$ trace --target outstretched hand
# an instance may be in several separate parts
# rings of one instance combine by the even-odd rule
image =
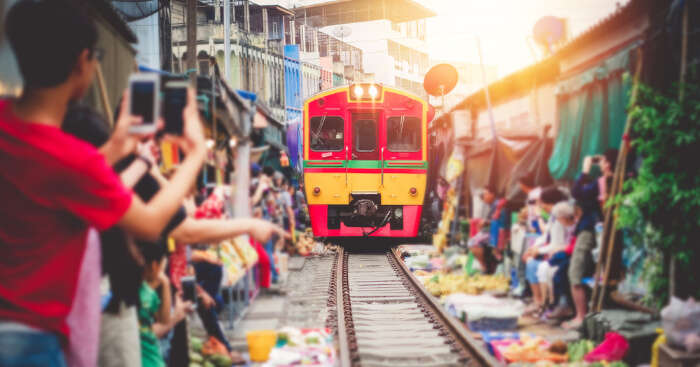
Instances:
[[[259,219],[251,219],[249,234],[254,240],[260,243],[266,243],[275,235],[281,238],[291,239],[291,235],[279,226],[267,221]]]

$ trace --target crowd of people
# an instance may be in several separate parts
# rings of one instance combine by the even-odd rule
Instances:
[[[20,0],[8,11],[5,24],[6,35],[15,54],[25,85],[19,98],[0,99],[0,237],[0,366],[178,366],[188,361],[186,314],[196,311],[214,348],[223,348],[237,363],[243,360],[232,351],[217,319],[223,303],[220,294],[222,263],[198,255],[197,248],[247,234],[258,253],[262,269],[266,265],[274,280],[274,251],[291,238],[289,232],[304,221],[303,196],[268,168],[251,167],[256,180],[252,208],[256,218],[228,219],[220,214],[223,209],[222,193],[194,185],[208,151],[194,91],[189,91],[183,115],[184,127],[182,136],[129,133],[129,128],[142,122],[128,111],[129,92],[124,92],[113,130],[98,112],[77,103],[90,88],[102,51],[96,47],[99,32],[89,16],[66,0]],[[185,157],[173,171],[161,172],[159,145],[161,138],[176,144]],[[47,51],[53,57],[49,63],[43,58]]]
[[[583,281],[593,275],[595,263],[593,253],[599,242],[599,236],[602,226],[604,206],[607,199],[617,157],[617,150],[611,149],[601,155],[589,156],[584,159],[582,171],[571,188],[561,186],[535,187],[531,178],[525,177],[519,181],[520,189],[527,195],[526,204],[514,215],[510,214],[511,206],[506,199],[496,197],[494,188],[484,188],[478,196],[483,204],[472,222],[471,233],[467,245],[486,273],[493,273],[504,258],[508,257],[516,270],[518,285],[512,291],[513,295],[531,301],[525,313],[531,316],[556,323],[564,328],[575,329],[580,327],[587,312],[589,292]],[[599,174],[593,175],[593,166],[598,166]]]

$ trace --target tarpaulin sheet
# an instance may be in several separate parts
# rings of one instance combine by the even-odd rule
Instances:
[[[467,155],[466,164],[466,179],[469,186],[464,188],[473,192],[487,186],[493,189],[498,197],[506,198],[510,201],[515,200],[521,204],[525,202],[524,194],[517,197],[520,190],[518,186],[518,180],[522,177],[529,175],[534,178],[534,184],[538,186],[546,186],[552,183],[552,179],[549,175],[547,164],[552,143],[546,138],[531,137],[520,139],[513,139],[498,137],[471,147]]]
[[[630,65],[631,50],[637,46],[633,45],[603,61],[598,65],[559,83],[558,88],[558,105],[560,125],[553,152],[549,161],[549,167],[552,177],[557,180],[573,180],[580,171],[583,159],[588,155],[599,154],[610,148],[619,148],[626,120],[626,112],[631,84],[623,75]]]

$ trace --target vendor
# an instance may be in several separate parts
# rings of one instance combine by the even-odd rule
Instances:
[[[538,270],[540,266],[545,259],[546,255],[541,249],[546,249],[548,244],[553,243],[559,244],[565,242],[565,230],[563,226],[553,218],[550,214],[554,205],[568,199],[567,195],[557,187],[550,187],[543,190],[538,201],[538,207],[543,211],[543,216],[549,216],[542,236],[538,238],[534,245],[526,250],[522,258],[526,263],[526,278],[530,286],[533,296],[533,304],[527,310],[527,312],[539,316],[546,310],[546,299],[548,290],[542,281],[544,276],[541,271],[538,277]]]

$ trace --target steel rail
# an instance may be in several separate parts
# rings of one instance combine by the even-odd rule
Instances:
[[[344,272],[346,268],[344,251],[341,246],[336,253],[337,258],[336,275],[336,301],[338,346],[338,360],[341,367],[351,367],[351,355],[349,346],[348,335],[346,327],[344,310],[343,306],[345,302],[344,297],[344,290],[346,290],[344,284],[346,277],[344,277]]]
[[[483,348],[478,347],[478,343],[476,339],[470,335],[468,330],[457,320],[446,312],[438,300],[427,291],[421,282],[417,279],[406,265],[402,259],[398,247],[394,247],[391,251],[392,257],[404,274],[406,278],[410,280],[417,296],[422,298],[425,303],[429,305],[434,314],[439,318],[441,323],[447,327],[454,340],[459,344],[459,348],[463,348],[467,353],[475,358],[479,366],[496,367],[505,366]],[[473,363],[468,363],[468,365],[473,365]]]

